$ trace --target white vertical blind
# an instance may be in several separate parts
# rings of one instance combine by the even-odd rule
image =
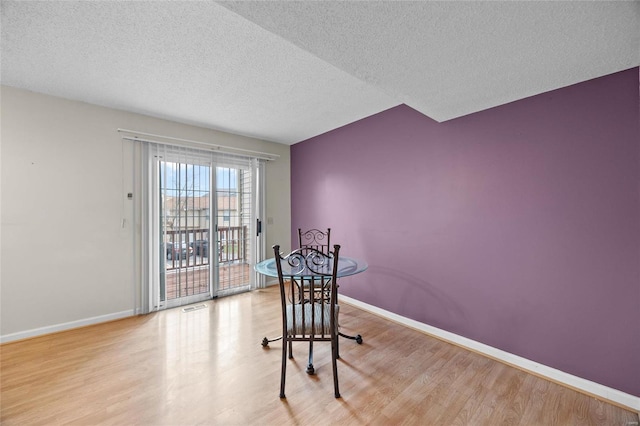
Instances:
[[[159,275],[156,305],[160,307],[170,307],[205,300],[212,296],[212,270],[209,260],[211,256],[201,253],[201,244],[210,240],[211,230],[211,218],[209,214],[211,199],[211,182],[212,164],[210,154],[203,155],[189,148],[163,145],[154,147],[154,163],[160,168],[155,176],[157,183],[151,185],[159,195],[159,203],[154,204],[155,211],[152,215],[159,218],[158,227],[154,227],[152,234],[152,253],[159,253]]]

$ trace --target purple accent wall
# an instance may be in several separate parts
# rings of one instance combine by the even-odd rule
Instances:
[[[368,260],[368,272],[341,280],[341,291],[349,297],[616,389],[640,397],[640,183],[639,84],[638,67],[439,124],[404,104],[322,135],[291,146],[292,247],[296,247],[297,228],[332,228],[332,242],[341,244],[343,254]]]

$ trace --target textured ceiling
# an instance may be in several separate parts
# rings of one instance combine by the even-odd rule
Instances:
[[[640,65],[640,1],[629,2],[344,2],[221,2],[1,1],[1,82],[5,85],[288,144],[300,141],[403,103],[438,121],[443,121],[600,76]]]

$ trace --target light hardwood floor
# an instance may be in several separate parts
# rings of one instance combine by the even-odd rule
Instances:
[[[343,331],[363,334],[363,345],[341,338],[339,370],[341,400],[333,397],[329,344],[315,344],[315,377],[305,374],[307,347],[303,344],[294,345],[295,360],[289,361],[285,401],[279,398],[281,342],[273,342],[270,349],[261,348],[262,337],[280,335],[280,315],[276,287],[205,302],[208,308],[189,312],[176,309],[1,345],[1,425],[98,425],[327,425],[331,424],[376,425],[637,425],[638,415],[484,357],[344,304],[340,312]]]

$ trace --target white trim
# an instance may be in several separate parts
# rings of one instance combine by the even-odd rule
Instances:
[[[129,310],[73,321],[65,323],[42,327],[38,328],[0,336],[0,343],[5,343],[58,332],[72,329],[116,320],[128,317],[134,316],[134,310]]]
[[[268,287],[276,285],[279,285],[279,282],[277,278],[275,279],[267,279],[265,282],[265,288]],[[349,302],[345,300],[345,302],[349,303]]]
[[[516,355],[438,328],[416,321],[345,296],[339,295],[339,300],[369,312],[453,344],[487,356],[491,358],[574,389],[627,408],[636,412],[640,412],[640,397],[635,396],[576,376]]]

